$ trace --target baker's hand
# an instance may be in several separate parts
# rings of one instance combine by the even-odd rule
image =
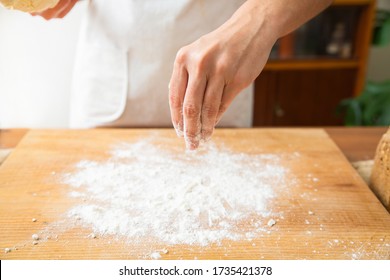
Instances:
[[[264,22],[260,19],[252,20],[251,15],[247,14],[236,15],[216,30],[202,37],[193,43],[182,48],[178,52],[174,63],[174,67],[169,86],[169,101],[172,121],[178,135],[184,136],[187,148],[191,150],[196,149],[201,139],[207,141],[211,136],[215,126],[234,99],[241,91],[252,83],[262,70],[268,58],[277,37],[274,33],[267,32],[262,26]]]
[[[62,18],[66,16],[78,1],[79,0],[60,0],[56,6],[54,7],[38,13],[31,13],[31,15],[36,16],[40,16],[48,20],[55,18]]]

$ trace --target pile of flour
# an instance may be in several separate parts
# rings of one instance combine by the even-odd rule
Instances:
[[[113,148],[109,160],[102,162],[84,160],[75,165],[75,171],[64,176],[64,182],[71,187],[70,195],[83,198],[83,203],[70,210],[69,217],[77,217],[85,227],[91,227],[94,233],[102,235],[108,234],[133,239],[151,237],[168,244],[194,244],[203,246],[213,243],[219,243],[223,240],[251,239],[261,232],[269,229],[267,223],[274,213],[269,210],[276,188],[284,187],[287,170],[281,166],[279,155],[261,154],[254,155],[233,152],[227,148],[219,147],[211,143],[196,152],[179,152],[154,143],[150,138],[130,144],[122,144]]]

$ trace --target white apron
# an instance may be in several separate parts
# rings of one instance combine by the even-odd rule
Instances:
[[[89,2],[87,16],[82,25],[74,74],[71,102],[71,116],[70,125],[74,128],[83,128],[103,126],[140,127],[172,127],[168,98],[168,84],[171,76],[176,53],[182,47],[189,44],[223,24],[238,8],[246,0],[112,0],[93,0]],[[219,126],[248,127],[252,125],[252,85],[238,95],[220,122]]]

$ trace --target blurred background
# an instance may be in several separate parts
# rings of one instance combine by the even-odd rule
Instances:
[[[280,39],[274,47],[270,59],[263,72],[255,82],[254,126],[313,126],[354,125],[390,125],[390,0],[371,1],[348,0],[336,0],[330,8],[294,32]],[[68,128],[69,102],[74,59],[80,26],[86,7],[86,1],[81,1],[64,19],[47,21],[39,17],[35,17],[16,11],[6,10],[0,6],[0,128]]]

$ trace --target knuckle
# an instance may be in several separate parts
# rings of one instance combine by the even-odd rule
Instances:
[[[218,108],[214,107],[216,106],[204,105],[202,109],[202,116],[209,119],[214,118],[218,113]]]
[[[203,72],[207,67],[209,63],[209,61],[211,61],[209,53],[204,51],[199,51],[195,50],[191,52],[191,60],[190,60],[192,67],[193,68],[195,72]]]
[[[195,140],[198,138],[198,133],[195,131],[189,130],[191,129],[186,129],[185,132],[185,137],[190,140],[192,139]]]
[[[186,47],[182,47],[177,53],[175,61],[176,63],[182,65],[183,63],[184,65],[187,60],[188,54],[187,49]]]
[[[192,65],[192,67],[196,75],[201,75],[201,73],[203,73],[206,68],[206,63],[207,65],[206,58],[206,57],[201,54],[194,54],[191,61]]]
[[[230,90],[231,94],[236,95],[240,92],[245,88],[244,84],[242,82],[238,81],[239,82],[232,82],[230,85]]]
[[[177,109],[177,108],[181,108],[182,105],[179,97],[177,94],[171,92],[169,95],[169,102],[171,107]]]
[[[236,74],[233,79],[231,85],[233,87],[238,91],[240,91],[248,86],[249,86],[250,82],[246,81],[249,79],[246,76],[241,73],[236,73]]]
[[[228,69],[228,63],[225,61],[221,61],[217,63],[215,67],[215,72],[217,75],[221,75],[226,73]]]
[[[199,116],[200,111],[198,107],[193,104],[186,104],[183,109],[183,113],[185,117],[190,118],[195,118]]]

